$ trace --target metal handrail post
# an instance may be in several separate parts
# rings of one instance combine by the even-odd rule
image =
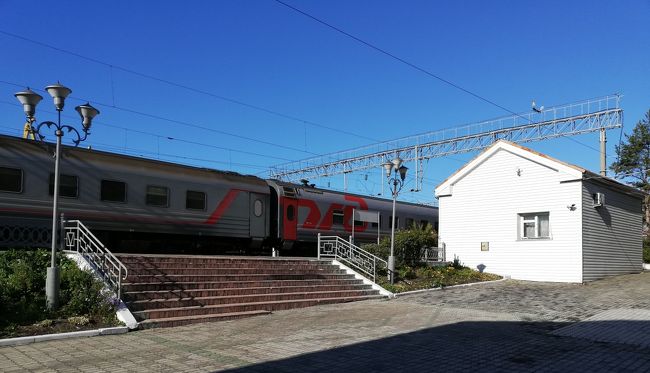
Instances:
[[[320,257],[321,253],[320,254],[321,248],[321,233],[318,233],[317,238],[317,257],[320,261]]]

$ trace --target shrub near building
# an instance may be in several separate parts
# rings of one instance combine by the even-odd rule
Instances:
[[[115,307],[102,292],[103,284],[90,273],[79,269],[74,262],[64,257],[59,257],[61,276],[59,310],[50,311],[46,309],[45,284],[46,269],[50,263],[50,251],[40,250],[11,250],[0,253],[0,337],[6,337],[78,330],[81,325],[77,322],[67,322],[70,317],[84,317],[88,319],[88,325],[93,327],[115,325],[119,324],[115,316]]]

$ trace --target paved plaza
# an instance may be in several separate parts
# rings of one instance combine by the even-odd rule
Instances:
[[[224,370],[234,372],[392,372],[527,371],[552,372],[650,372],[650,317],[650,272],[640,274],[621,276],[584,285],[535,283],[508,281],[408,295],[389,301],[368,301],[277,312],[271,315],[232,321],[164,329],[139,331],[121,335],[43,342],[22,346],[0,348],[0,372],[98,372],[203,372]]]

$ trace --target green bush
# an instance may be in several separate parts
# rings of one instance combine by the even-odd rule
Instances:
[[[51,312],[46,308],[45,285],[46,269],[50,264],[50,254],[49,250],[11,250],[0,253],[0,316],[0,330],[15,325],[27,325],[50,319],[65,318],[73,316],[87,316],[96,321],[111,322],[115,320],[115,306],[102,293],[103,283],[94,278],[92,274],[79,269],[75,263],[62,255],[57,258],[60,268],[60,286],[59,309]]]
[[[421,249],[427,247],[435,247],[437,244],[437,234],[430,224],[423,226],[416,224],[405,230],[400,230],[395,232],[395,240],[394,251],[396,262],[396,266],[411,265],[415,265],[420,262]],[[370,244],[362,245],[361,248],[383,259],[387,259],[390,253],[390,237],[384,237],[379,244]]]
[[[650,263],[650,238],[646,237],[644,240],[643,245],[643,259],[644,263]]]

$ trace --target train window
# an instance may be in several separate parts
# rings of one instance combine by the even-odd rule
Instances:
[[[153,186],[149,185],[146,189],[146,204],[148,205],[162,207],[168,207],[168,199],[169,191],[167,187],[157,186]]]
[[[118,181],[105,180],[101,180],[100,198],[102,201],[119,202],[126,202],[126,183]]]
[[[421,227],[424,230],[426,228],[429,223],[427,220],[422,220],[420,221]]]
[[[258,217],[262,216],[263,212],[263,203],[261,200],[257,199],[254,203],[254,214],[257,218]]]
[[[10,168],[4,167],[0,167],[0,191],[7,192],[13,192],[18,193],[22,192],[23,182],[23,171],[20,169]]]
[[[364,225],[364,221],[356,220],[354,220],[354,226],[356,227],[360,227]]]
[[[395,219],[395,223],[394,225],[396,228],[399,227],[399,217],[396,217]],[[392,224],[393,216],[391,216],[389,217],[389,221],[391,225],[392,228]]]
[[[381,226],[383,220],[382,217],[384,216],[380,215],[379,218],[379,223],[373,222],[372,225],[373,228],[378,228],[376,227]]]
[[[76,198],[78,197],[78,177],[73,175],[59,174],[59,196],[63,197]],[[49,194],[51,197],[54,193],[54,174],[50,172],[49,179]]]
[[[204,192],[187,190],[186,193],[186,209],[205,210],[206,206],[206,195]]]
[[[293,220],[295,216],[295,209],[293,205],[289,205],[286,210],[287,214],[286,215],[288,221],[293,221]]]
[[[342,225],[344,222],[344,214],[343,210],[333,210],[332,221],[333,225],[334,224]]]
[[[414,219],[410,218],[406,218],[405,222],[406,224],[406,229],[409,229],[414,227]]]

